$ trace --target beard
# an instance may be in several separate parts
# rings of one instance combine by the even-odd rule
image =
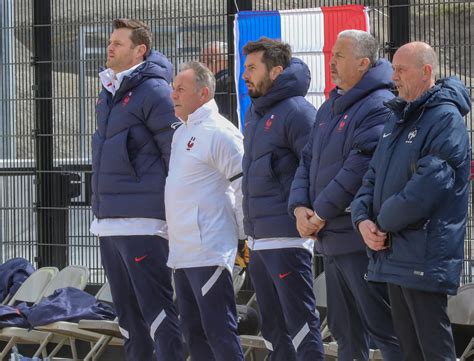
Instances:
[[[266,94],[271,87],[273,83],[267,73],[264,78],[255,85],[253,84],[255,83],[248,82],[254,87],[251,91],[249,88],[249,96],[252,98],[258,98]]]

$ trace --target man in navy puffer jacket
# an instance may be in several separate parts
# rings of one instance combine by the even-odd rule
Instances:
[[[434,82],[438,64],[436,52],[427,43],[415,42],[402,46],[395,54],[393,61],[393,78],[400,96],[385,103],[392,113],[385,127],[376,152],[352,205],[352,217],[354,224],[363,236],[370,256],[368,279],[380,282],[387,282],[395,328],[405,360],[456,360],[453,338],[447,311],[447,294],[455,294],[459,285],[463,261],[464,241],[468,204],[470,165],[470,152],[469,137],[463,117],[470,111],[471,103],[469,92],[457,78],[447,78]]]
[[[361,183],[389,112],[382,103],[392,98],[391,65],[385,59],[378,60],[378,45],[374,37],[366,32],[358,30],[348,30],[340,33],[332,50],[331,67],[331,78],[337,86],[330,94],[330,98],[319,109],[310,140],[303,151],[301,163],[296,173],[289,200],[289,212],[296,217],[298,229],[302,237],[317,236],[316,249],[324,255],[325,272],[327,283],[328,325],[338,344],[338,358],[343,361],[356,359],[367,360],[369,355],[370,337],[381,351],[385,360],[397,361],[401,358],[397,341],[393,329],[386,285],[366,282],[368,259],[362,238],[352,227],[349,206]]]
[[[169,84],[172,78],[172,65],[162,54],[150,51],[151,33],[147,25],[137,20],[119,19],[113,22],[114,29],[107,50],[107,69],[100,73],[103,88],[97,101],[97,128],[92,141],[93,154],[92,203],[95,218],[90,231],[99,237],[102,262],[111,287],[113,299],[117,312],[121,331],[125,339],[125,349],[128,360],[151,360],[155,357],[159,360],[180,361],[184,359],[177,315],[172,299],[171,272],[166,265],[168,257],[168,245],[164,205],[164,188],[173,133],[172,124],[176,122]]]
[[[243,196],[244,226],[251,250],[249,271],[257,296],[257,300],[262,317],[262,331],[271,361],[323,360],[323,352],[314,295],[312,289],[312,278],[311,261],[313,249],[313,239],[300,238],[293,221],[287,213],[287,204],[290,187],[299,161],[301,150],[306,143],[317,111],[304,97],[308,90],[311,78],[307,65],[298,59],[292,58],[289,45],[263,37],[259,41],[247,43],[243,50],[246,55],[244,78],[253,102],[245,117],[243,172]]]

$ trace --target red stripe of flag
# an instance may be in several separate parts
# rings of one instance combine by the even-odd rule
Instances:
[[[364,6],[358,5],[347,5],[345,6],[325,7],[321,7],[324,18],[324,46],[323,50],[325,58],[325,97],[328,98],[329,93],[334,87],[330,75],[330,67],[331,51],[338,35],[342,30],[355,29],[367,31],[368,29],[368,24],[366,15],[364,12]]]

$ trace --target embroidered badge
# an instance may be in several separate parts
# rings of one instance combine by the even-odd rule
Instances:
[[[337,131],[340,132],[343,130],[346,124],[346,122],[344,121],[340,121],[340,123],[339,123]],[[343,118],[346,119],[347,115]]]
[[[191,150],[194,145],[194,143],[196,139],[195,137],[191,137],[187,144],[187,148],[186,149],[187,151]]]
[[[414,138],[415,138],[417,134],[417,130],[418,129],[414,128],[408,133],[407,139],[405,143],[411,144],[412,143]]]
[[[124,98],[122,102],[123,106],[125,106],[129,103],[131,95],[132,95],[132,92],[129,92]]]
[[[273,114],[270,116],[271,117],[267,119],[265,123],[264,130],[265,132],[269,132],[270,129],[275,116]]]

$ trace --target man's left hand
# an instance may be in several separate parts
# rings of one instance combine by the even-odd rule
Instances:
[[[315,235],[322,229],[325,227],[326,223],[327,222],[321,219],[315,214],[308,220],[316,227]]]

